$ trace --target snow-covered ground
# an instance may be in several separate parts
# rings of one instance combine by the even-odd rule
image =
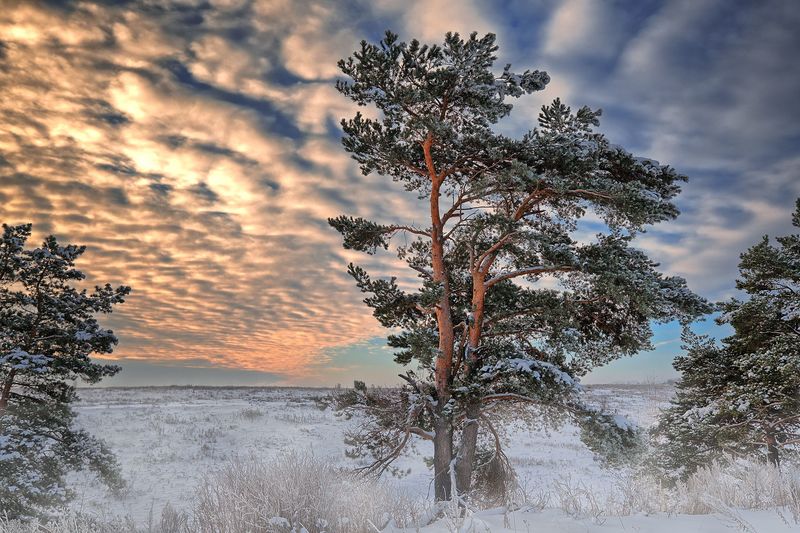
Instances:
[[[614,516],[595,518],[575,518],[559,510],[552,509],[506,512],[500,508],[477,513],[456,526],[446,519],[413,531],[421,533],[488,533],[613,533],[624,532],[647,533],[730,533],[734,531],[744,531],[752,533],[796,533],[800,527],[792,518],[770,510],[735,510],[707,515],[639,515],[618,517]],[[387,528],[384,533],[409,532],[405,530]]]
[[[320,456],[344,462],[343,433],[347,427],[329,411],[323,412],[316,405],[314,399],[331,391],[317,389],[253,388],[152,387],[136,388],[82,389],[79,393],[81,400],[75,405],[78,425],[104,440],[115,453],[121,465],[127,488],[122,497],[112,495],[90,475],[75,475],[68,480],[78,495],[72,505],[74,510],[112,516],[130,516],[138,523],[147,522],[152,514],[157,517],[167,503],[179,510],[190,510],[196,489],[203,477],[237,457],[269,458],[287,450],[310,451]]]
[[[344,433],[353,421],[342,420],[329,410],[321,409],[315,399],[332,391],[320,389],[280,388],[226,388],[176,387],[168,388],[136,388],[82,389],[76,407],[79,425],[106,441],[117,455],[129,487],[122,496],[111,495],[89,475],[73,475],[69,481],[78,494],[72,509],[105,517],[128,516],[143,524],[158,516],[166,504],[191,513],[196,489],[205,476],[228,464],[232,458],[269,459],[290,450],[310,453],[346,467],[358,464],[345,455]],[[603,493],[622,473],[603,469],[580,442],[576,428],[568,426],[548,434],[519,427],[511,430],[507,453],[528,493],[551,492],[554,486],[580,482],[583,488]],[[674,516],[574,519],[559,511],[548,509],[534,512],[517,511],[509,515],[486,514],[472,518],[473,531],[659,531],[654,524],[664,524],[687,531],[723,531],[739,522],[737,516],[696,517]],[[666,385],[588,386],[592,401],[611,411],[623,414],[641,426],[649,426],[673,391]],[[387,481],[420,498],[430,498],[430,473],[423,458],[432,454],[430,443],[419,440],[397,466],[409,473],[401,478],[387,477]],[[751,511],[747,516],[778,530],[784,522],[776,513]],[[448,531],[449,525],[441,522],[423,531]]]

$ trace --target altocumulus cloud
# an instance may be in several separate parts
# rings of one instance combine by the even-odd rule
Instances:
[[[555,81],[549,91],[520,103],[517,116],[502,125],[515,135],[531,127],[541,102],[561,95],[574,105],[587,104],[606,108],[604,127],[614,141],[673,165],[693,178],[682,196],[680,221],[651,231],[641,243],[672,273],[685,275],[696,290],[714,299],[731,291],[737,254],[764,232],[786,232],[793,197],[798,195],[800,120],[796,98],[800,83],[791,55],[798,51],[798,12],[790,1],[732,4],[712,1],[631,2],[547,1],[460,2],[220,0],[212,1],[6,3],[0,17],[0,220],[11,223],[33,221],[37,239],[48,232],[90,246],[83,263],[93,280],[132,284],[135,293],[110,321],[123,340],[116,357],[257,370],[288,383],[342,381],[334,355],[382,334],[343,270],[351,257],[324,219],[345,212],[390,221],[395,217],[424,219],[410,198],[382,179],[363,177],[338,144],[338,119],[355,111],[333,88],[337,60],[353,51],[361,38],[376,39],[389,27],[405,36],[438,40],[446,30],[498,32],[502,61],[550,71]],[[365,266],[385,272],[395,263],[389,257],[372,257]]]

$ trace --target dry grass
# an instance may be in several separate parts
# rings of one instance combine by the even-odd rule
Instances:
[[[269,462],[236,459],[201,485],[194,514],[195,531],[221,533],[276,533],[306,529],[309,533],[366,532],[381,528],[391,519],[399,525],[406,525],[421,513],[420,504],[387,485],[358,477],[322,459],[306,454],[288,453]]]
[[[734,509],[776,509],[785,519],[800,523],[800,464],[785,464],[780,470],[764,462],[737,461],[724,465],[716,464],[698,471],[684,482],[679,483],[674,487],[665,487],[654,477],[631,472],[619,474],[612,486],[601,491],[579,480],[565,477],[556,482],[550,492],[550,503],[574,517],[589,518],[601,521],[608,516],[627,516],[638,513],[697,514],[717,513],[730,516]],[[538,502],[541,498],[541,493],[536,493],[529,497]]]
[[[267,462],[251,459],[238,459],[231,462],[214,475],[207,477],[198,489],[196,505],[191,514],[178,512],[168,506],[162,512],[159,520],[151,519],[148,525],[135,525],[129,520],[104,521],[88,516],[70,515],[47,523],[0,520],[0,533],[286,533],[305,530],[311,533],[360,533],[373,532],[384,527],[391,521],[400,527],[411,526],[425,514],[424,504],[385,484],[357,476],[326,461],[308,454],[288,453]]]
[[[238,459],[206,479],[199,488],[193,513],[183,513],[166,506],[157,520],[152,518],[144,526],[127,519],[104,521],[88,516],[66,516],[48,523],[23,523],[0,519],[0,533],[286,533],[305,530],[311,533],[365,533],[383,529],[390,521],[401,528],[423,525],[438,514],[457,527],[471,511],[455,506],[427,506],[386,484],[357,477],[325,460],[306,454],[288,453],[268,462]],[[667,489],[652,477],[621,472],[612,487],[599,491],[580,480],[564,477],[548,491],[537,489],[524,491],[527,508],[557,508],[576,518],[589,518],[601,524],[612,516],[627,516],[638,513],[695,514],[716,513],[746,532],[749,526],[736,511],[743,509],[774,509],[787,524],[800,524],[800,464],[786,464],[779,470],[765,463],[739,461],[702,469],[683,483]]]

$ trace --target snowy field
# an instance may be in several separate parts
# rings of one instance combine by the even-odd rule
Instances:
[[[151,523],[168,503],[177,510],[191,513],[196,492],[203,479],[229,464],[233,460],[270,459],[288,451],[305,452],[348,468],[360,464],[345,455],[344,433],[353,422],[338,418],[329,410],[321,409],[316,399],[332,391],[320,389],[176,387],[172,388],[136,388],[80,389],[81,401],[76,404],[78,425],[106,441],[118,456],[128,487],[122,495],[113,496],[88,475],[71,476],[70,482],[78,495],[71,508],[106,518],[128,516],[140,524]],[[580,442],[575,427],[567,426],[548,435],[519,428],[511,429],[507,453],[528,494],[549,494],[573,490],[602,494],[627,474],[602,468]],[[560,510],[532,509],[503,514],[484,513],[470,517],[470,531],[660,531],[661,526],[684,531],[729,531],[731,527],[761,531],[800,531],[799,526],[770,511],[749,511],[749,523],[742,514],[705,517],[690,516],[570,517]],[[592,402],[625,416],[642,426],[650,426],[673,392],[667,385],[616,385],[587,387]],[[417,441],[409,454],[397,463],[407,474],[400,478],[389,476],[385,479],[412,497],[430,500],[430,473],[423,459],[432,455],[432,446],[426,441]],[[440,523],[422,529],[430,532],[454,530],[453,524]],[[541,506],[553,508],[551,498]],[[754,528],[753,522],[769,529]]]
[[[79,393],[81,401],[76,404],[78,426],[103,439],[118,456],[128,486],[121,498],[111,495],[90,476],[74,476],[69,480],[78,495],[73,504],[74,510],[113,516],[130,516],[140,523],[148,520],[151,512],[157,517],[167,503],[179,510],[190,509],[195,490],[203,477],[235,458],[269,458],[289,449],[307,451],[345,463],[343,433],[347,427],[331,413],[321,411],[313,400],[331,391],[318,389],[252,388],[152,387],[137,388],[82,389]]]

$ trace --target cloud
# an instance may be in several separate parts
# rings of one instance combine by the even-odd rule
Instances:
[[[287,70],[304,79],[331,79],[340,73],[336,63],[356,48],[360,39],[349,30],[345,14],[330,5],[312,4],[299,22],[281,44]]]
[[[474,31],[482,35],[489,32],[497,33],[499,26],[494,22],[493,9],[488,9],[486,4],[465,0],[458,2],[451,2],[447,0],[415,0],[410,2],[403,0],[384,0],[376,3],[376,7],[379,14],[390,17],[401,22],[403,26],[403,39],[415,38],[425,43],[441,43],[446,32],[458,32],[465,37]]]
[[[2,35],[22,36],[6,43],[6,67],[2,74],[4,132],[0,138],[5,163],[0,181],[5,196],[1,218],[8,222],[34,221],[37,239],[47,232],[90,246],[82,263],[93,281],[127,283],[135,287],[131,298],[109,320],[123,341],[115,355],[160,361],[202,358],[217,365],[266,371],[297,381],[311,363],[326,359],[325,350],[374,336],[379,330],[346,277],[338,237],[325,226],[324,219],[351,208],[360,175],[331,139],[316,137],[328,133],[286,89],[263,79],[273,60],[259,57],[212,27],[192,39],[159,24],[143,10],[93,7],[66,12],[25,7],[6,14],[1,23],[4,31],[27,19],[32,24]],[[320,111],[333,94],[312,83],[300,93],[318,95]],[[297,124],[307,135],[287,136],[278,131],[279,120]],[[131,41],[142,37],[148,42],[133,58],[126,54]],[[342,190],[335,182],[340,174],[349,176],[353,190]],[[175,64],[185,66],[191,77],[182,77]],[[246,88],[239,93],[237,84],[244,79]],[[337,160],[336,176],[328,165]]]
[[[327,367],[344,383],[371,351],[360,344],[383,334],[343,270],[351,259],[378,273],[400,274],[399,284],[411,288],[417,279],[388,254],[365,258],[344,249],[324,219],[343,213],[384,221],[412,220],[424,226],[425,215],[414,195],[379,176],[364,177],[339,143],[338,121],[357,109],[333,88],[337,60],[352,53],[361,38],[377,40],[388,27],[405,38],[440,43],[445,32],[497,32],[501,63],[512,60],[517,68],[548,69],[553,79],[547,90],[520,100],[512,118],[501,125],[505,133],[515,136],[532,127],[540,105],[559,95],[573,105],[604,106],[603,128],[612,141],[677,167],[692,177],[679,201],[683,213],[676,222],[659,225],[643,236],[639,243],[671,273],[687,276],[693,288],[714,299],[732,292],[738,254],[764,234],[787,234],[794,197],[799,196],[800,78],[790,59],[800,48],[796,30],[800,15],[791,2],[774,0],[732,9],[722,0],[600,3],[578,0],[501,3],[414,1],[217,0],[190,5],[180,2],[16,4],[0,13],[0,219],[8,223],[34,221],[37,240],[47,233],[90,246],[81,264],[94,281],[133,285],[132,298],[109,319],[122,341],[115,356],[155,364],[173,361],[178,368],[200,359],[208,365],[265,372],[285,383],[324,382]]]
[[[603,3],[587,0],[566,0],[554,9],[545,31],[545,38],[542,48],[542,53],[549,56],[571,59],[589,56],[596,57],[606,57],[612,55],[621,36],[619,31],[614,31],[615,18],[609,16],[608,10]]]
[[[264,76],[270,68],[271,64],[270,58],[256,54],[251,50],[241,45],[237,45],[218,35],[211,35],[204,36],[188,45],[194,60],[189,64],[189,71],[198,79],[231,91],[238,91],[243,85],[249,89],[247,92],[254,95],[269,96],[269,90],[266,84],[260,83],[259,77]]]
[[[713,299],[733,294],[739,254],[767,233],[774,236],[791,232],[790,213],[800,192],[797,141],[800,136],[800,108],[795,95],[800,93],[800,74],[786,63],[788,57],[800,50],[800,38],[794,30],[800,17],[792,2],[776,0],[732,8],[727,2],[717,0],[607,3],[568,0],[554,4],[543,28],[541,46],[531,51],[554,80],[537,98],[522,102],[508,129],[522,131],[542,103],[558,95],[574,107],[586,104],[604,109],[601,128],[613,142],[674,167],[691,178],[677,201],[682,213],[677,221],[658,225],[639,239],[639,244],[662,263],[663,270],[687,277],[692,288]]]
[[[795,96],[800,90],[800,75],[786,64],[787,51],[800,51],[800,39],[793,29],[800,19],[791,2],[771,1],[733,10],[726,2],[698,2],[676,1],[666,4],[643,23],[635,37],[627,41],[601,98],[609,102],[622,101],[630,114],[625,124],[634,135],[630,140],[641,151],[690,175],[690,181],[678,201],[683,213],[677,221],[645,238],[645,247],[671,271],[686,275],[694,288],[713,298],[732,295],[739,253],[755,243],[763,234],[780,235],[791,232],[790,215],[795,198],[800,197],[800,170],[796,140],[800,135],[800,107]],[[680,240],[670,242],[669,235],[680,235]],[[630,130],[632,120],[638,125]]]
[[[225,368],[203,359],[189,359],[173,363],[162,361],[127,358],[123,361],[108,359],[97,359],[97,361],[106,364],[116,364],[122,366],[122,371],[115,376],[107,378],[100,383],[99,387],[119,387],[188,385],[199,386],[261,386],[280,385],[284,376],[261,371]]]
[[[791,2],[779,1],[760,2],[741,9],[731,9],[726,2],[698,2],[676,1],[670,3],[648,20],[635,39],[631,40],[621,57],[615,87],[634,102],[632,106],[655,122],[657,126],[648,137],[653,156],[673,160],[678,158],[695,168],[714,169],[737,169],[786,152],[786,142],[800,132],[797,121],[798,107],[795,96],[800,90],[800,76],[784,62],[787,52],[800,50],[800,38],[793,28],[800,22],[800,15]]]

